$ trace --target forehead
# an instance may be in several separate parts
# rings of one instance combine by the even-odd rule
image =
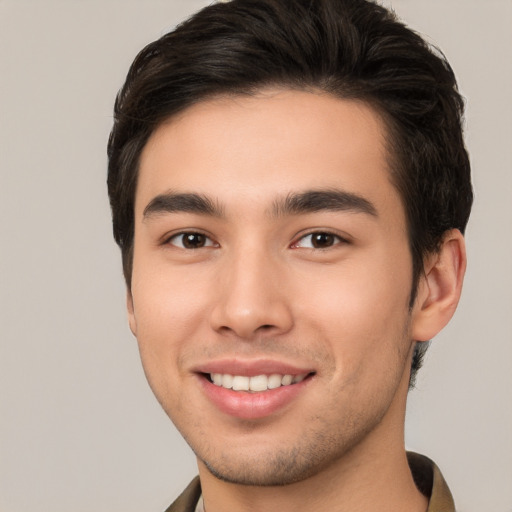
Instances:
[[[136,211],[140,213],[155,196],[170,191],[203,193],[233,203],[273,201],[276,195],[321,188],[340,188],[352,193],[371,195],[374,200],[384,200],[387,194],[396,194],[390,182],[384,123],[376,111],[363,102],[336,98],[326,93],[285,90],[265,90],[253,96],[238,96],[220,97],[198,103],[159,126],[151,136],[141,155],[136,203]]]

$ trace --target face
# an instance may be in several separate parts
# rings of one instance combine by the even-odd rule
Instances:
[[[414,315],[408,308],[413,271],[402,204],[390,180],[382,121],[371,108],[361,103],[310,92],[272,90],[250,97],[220,98],[199,103],[156,129],[142,153],[135,209],[135,232],[132,286],[128,301],[130,325],[138,340],[146,376],[160,403],[197,455],[201,467],[226,480],[246,484],[272,485],[299,481],[341,463],[348,452],[390,440],[403,423]]]

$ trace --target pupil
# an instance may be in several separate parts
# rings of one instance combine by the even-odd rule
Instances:
[[[334,237],[332,234],[326,233],[317,233],[313,235],[312,240],[313,246],[316,248],[323,248],[332,246],[332,245],[334,241]]]
[[[187,248],[192,248],[190,249],[199,248],[203,246],[204,246],[205,240],[205,236],[197,233],[190,233],[188,234],[183,235],[183,245]]]

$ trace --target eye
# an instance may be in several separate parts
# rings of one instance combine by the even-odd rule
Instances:
[[[320,232],[316,232],[310,233],[300,238],[297,242],[293,244],[293,247],[305,248],[318,249],[327,249],[341,243],[347,242],[345,240],[338,236],[332,233],[318,231]]]
[[[175,235],[168,239],[167,243],[176,247],[184,249],[198,249],[206,247],[214,247],[218,245],[205,234],[198,232],[183,232]]]

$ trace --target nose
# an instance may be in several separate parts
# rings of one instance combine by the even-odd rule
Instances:
[[[269,336],[275,336],[289,331],[293,324],[293,319],[287,292],[286,276],[279,264],[263,251],[241,251],[224,262],[219,278],[219,290],[211,316],[211,325],[213,329],[222,334],[232,334],[240,338],[248,340],[262,335]]]

